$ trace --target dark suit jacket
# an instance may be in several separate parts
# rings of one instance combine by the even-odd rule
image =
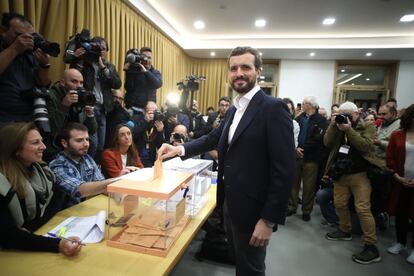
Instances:
[[[290,190],[294,175],[295,151],[292,120],[286,105],[280,100],[266,95],[261,89],[252,98],[236,130],[229,146],[228,141],[229,128],[232,123],[236,109],[233,105],[227,112],[224,120],[219,127],[208,134],[184,145],[186,157],[217,148],[219,155],[218,188],[224,192],[232,223],[245,233],[252,233],[257,222],[261,218],[280,224],[284,224]],[[223,198],[217,198],[218,205],[223,202]]]

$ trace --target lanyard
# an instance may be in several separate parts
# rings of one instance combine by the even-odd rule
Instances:
[[[149,132],[147,129],[146,133],[146,137],[148,142],[150,141],[150,138],[153,132],[154,128],[155,127],[152,127]]]

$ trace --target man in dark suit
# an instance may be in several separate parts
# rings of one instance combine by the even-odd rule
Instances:
[[[257,80],[261,72],[261,58],[257,50],[249,47],[236,47],[231,53],[228,60],[229,70],[229,81],[232,87],[238,94],[234,101],[234,106],[230,108],[220,126],[208,134],[181,146],[163,145],[158,152],[160,160],[177,155],[187,157],[217,148],[219,156],[218,189],[223,191],[224,196],[217,199],[219,205],[224,199],[224,214],[227,234],[235,252],[236,262],[236,275],[264,275],[266,248],[269,242],[273,231],[276,231],[278,224],[284,224],[290,190],[294,174],[295,155],[292,120],[287,107],[281,100],[265,95],[258,85]]]

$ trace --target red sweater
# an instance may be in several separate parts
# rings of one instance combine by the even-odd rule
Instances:
[[[103,173],[106,178],[110,178],[117,177],[119,176],[122,170],[122,161],[121,154],[118,149],[112,148],[111,149],[107,149],[103,151],[101,159],[101,168]],[[134,167],[135,166],[140,168],[144,168],[144,166],[141,161],[141,160],[138,154]]]
[[[386,159],[387,167],[393,170],[393,172],[398,174],[403,177],[404,175],[404,167],[406,155],[406,132],[403,130],[399,130],[392,133],[389,142],[386,152]],[[397,182],[393,179],[391,186],[391,191],[389,197],[388,207],[388,211],[390,215],[395,215],[396,210],[398,202],[400,192],[402,184]],[[411,205],[411,216],[414,217],[414,200],[412,200]]]

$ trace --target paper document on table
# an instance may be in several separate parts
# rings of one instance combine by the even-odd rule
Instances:
[[[54,235],[58,236],[62,236],[66,238],[73,236],[79,237],[83,243],[97,243],[101,241],[104,237],[105,225],[106,213],[104,210],[100,210],[96,216],[80,217],[70,217],[48,232]],[[63,231],[62,235],[58,234]],[[52,236],[47,234],[46,234],[46,236]],[[64,231],[61,230],[64,229]]]

